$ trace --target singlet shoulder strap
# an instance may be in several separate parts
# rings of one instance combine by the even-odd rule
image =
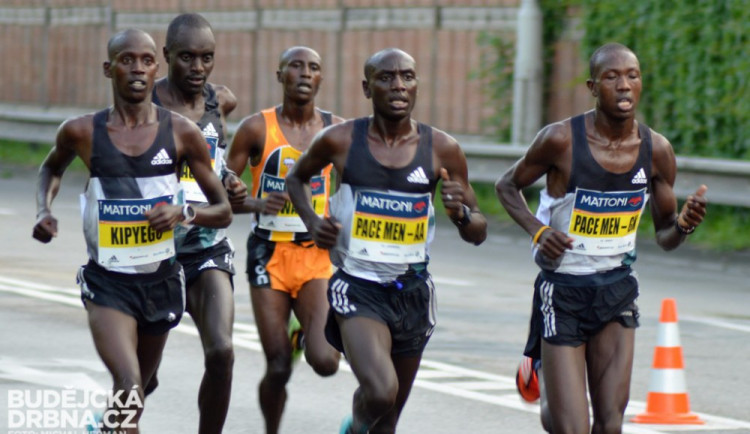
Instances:
[[[219,104],[218,98],[214,88],[210,83],[205,83],[203,91],[204,102],[204,106],[206,110],[213,110],[218,108]]]
[[[332,123],[332,115],[331,111],[319,110],[323,121],[324,127],[330,126]]]
[[[585,114],[581,114],[571,118],[571,129],[572,131],[574,148],[581,145],[587,143],[586,135],[585,122]]]

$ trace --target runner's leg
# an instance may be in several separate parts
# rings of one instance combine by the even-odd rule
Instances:
[[[398,374],[391,358],[392,339],[388,326],[382,322],[363,316],[354,317],[346,319],[336,314],[347,359],[359,383],[353,399],[353,422],[352,427],[354,432],[362,432],[362,426],[373,427],[381,418],[396,405],[399,389]]]
[[[627,328],[616,322],[610,322],[596,335],[588,343],[586,356],[587,362],[589,387],[591,396],[594,420],[592,430],[592,434],[615,433],[621,433],[623,417],[629,398],[634,349],[635,328]]]
[[[292,301],[295,313],[301,324],[305,337],[305,356],[306,360],[319,376],[332,376],[338,370],[340,354],[326,339],[324,331],[329,309],[329,303],[326,295],[328,282],[324,279],[314,279],[306,283],[298,294],[297,298]]]
[[[543,340],[542,345],[542,368],[545,386],[545,391],[552,424],[552,432],[556,434],[573,434],[588,433],[590,428],[588,408],[588,400],[586,388],[585,355],[586,345],[580,345],[576,347],[561,345],[553,345]]]
[[[279,431],[279,427],[287,396],[286,387],[292,372],[292,349],[287,330],[289,317],[291,309],[291,299],[288,293],[268,288],[251,287],[250,291],[255,321],[266,359],[266,372],[259,385],[259,397],[261,410],[265,419],[267,434],[275,434]]]
[[[232,373],[234,361],[234,353],[232,341],[232,331],[234,319],[234,307],[233,292],[229,273],[215,269],[209,269],[202,272],[187,291],[187,309],[196,325],[200,335],[204,352],[205,371],[199,391],[198,400],[200,415],[199,433],[220,433],[223,428],[228,410],[231,394]]]

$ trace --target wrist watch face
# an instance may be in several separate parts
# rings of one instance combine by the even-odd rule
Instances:
[[[195,216],[195,210],[192,206],[188,205],[184,205],[186,206],[183,209],[183,213],[186,220],[192,220]]]

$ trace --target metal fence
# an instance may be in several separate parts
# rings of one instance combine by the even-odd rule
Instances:
[[[163,46],[167,24],[178,12],[201,12],[212,24],[217,41],[216,66],[210,81],[227,85],[238,96],[238,107],[229,119],[235,120],[280,102],[281,90],[275,79],[279,53],[291,45],[306,45],[318,50],[323,60],[324,81],[318,99],[319,105],[347,118],[369,114],[369,103],[361,92],[362,66],[367,57],[379,49],[397,46],[412,54],[417,62],[421,85],[415,118],[458,134],[487,134],[489,129],[482,122],[494,110],[480,79],[470,78],[488,51],[477,44],[477,36],[484,31],[497,32],[513,41],[519,0],[123,0],[3,0],[0,10],[0,55],[5,61],[0,64],[0,102],[55,107],[101,108],[111,102],[110,82],[103,76],[101,64],[106,58],[105,43],[114,30],[135,26],[151,33],[159,47]],[[167,72],[162,62],[161,74]]]
[[[675,191],[679,199],[683,199],[694,192],[701,183],[709,186],[708,198],[713,203],[746,207],[750,207],[750,195],[746,194],[750,189],[750,162],[700,158],[681,157],[677,156],[678,175],[675,184]],[[57,128],[64,119],[70,116],[81,114],[81,110],[41,110],[37,107],[18,107],[0,103],[0,139],[8,139],[45,144],[53,143]],[[459,141],[466,155],[470,180],[474,182],[492,183],[524,154],[525,147],[489,143],[475,136],[459,136]],[[228,126],[231,135],[237,127],[237,122],[230,122]]]

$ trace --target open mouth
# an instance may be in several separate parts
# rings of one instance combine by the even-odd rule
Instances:
[[[141,91],[146,89],[146,82],[142,80],[134,80],[129,82],[129,87],[133,90],[137,91]]]
[[[617,100],[617,106],[620,110],[627,111],[632,109],[633,107],[633,102],[631,99],[627,98],[621,98]]]
[[[191,85],[197,86],[201,86],[205,82],[205,78],[203,77],[188,77],[187,80]]]

